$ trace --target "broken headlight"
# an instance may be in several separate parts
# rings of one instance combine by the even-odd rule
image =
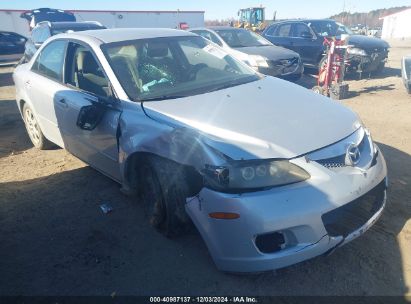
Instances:
[[[247,60],[249,65],[253,67],[268,67],[267,57],[266,59],[265,57],[258,55],[249,55]]]
[[[347,48],[347,53],[351,55],[367,56],[367,54],[365,50],[358,48]]]
[[[204,171],[206,185],[216,190],[226,192],[237,192],[252,191],[260,189],[300,182],[310,178],[310,175],[303,169],[287,160],[255,160],[243,161],[234,161],[222,166],[218,166],[206,165]]]

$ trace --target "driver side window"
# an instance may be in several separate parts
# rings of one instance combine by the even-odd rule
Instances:
[[[102,71],[101,67],[94,56],[91,50],[82,45],[74,43],[70,43],[68,53],[68,58],[66,70],[67,71],[66,80],[67,83],[83,91],[88,92],[101,97],[108,97],[109,86],[108,80]]]

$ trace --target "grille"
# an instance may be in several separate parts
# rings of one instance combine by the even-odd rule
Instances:
[[[345,160],[346,156],[345,153],[334,157],[322,159],[314,160],[325,167],[329,169],[340,168],[345,167],[347,166]],[[363,154],[367,154],[365,152],[367,148],[367,143],[368,139],[367,135],[364,135],[361,141],[358,145],[361,155],[360,157],[367,157]]]
[[[322,215],[322,220],[327,232],[330,236],[342,236],[346,237],[347,235],[363,226],[383,205],[386,187],[386,180],[384,179],[383,181],[370,191],[357,199]]]

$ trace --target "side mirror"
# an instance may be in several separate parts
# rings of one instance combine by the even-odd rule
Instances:
[[[105,106],[101,104],[97,103],[95,103],[90,105],[84,106],[80,109],[76,125],[81,129],[90,131],[96,128],[98,124],[99,124],[105,113]]]
[[[304,32],[302,32],[300,36],[302,38],[308,39],[312,39],[313,37],[313,36],[310,32],[306,31]]]

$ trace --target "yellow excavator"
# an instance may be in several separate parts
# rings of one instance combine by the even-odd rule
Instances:
[[[268,24],[265,18],[265,7],[249,7],[251,8],[246,8],[238,10],[238,20],[233,25],[234,27],[243,28],[257,32],[262,32]]]

